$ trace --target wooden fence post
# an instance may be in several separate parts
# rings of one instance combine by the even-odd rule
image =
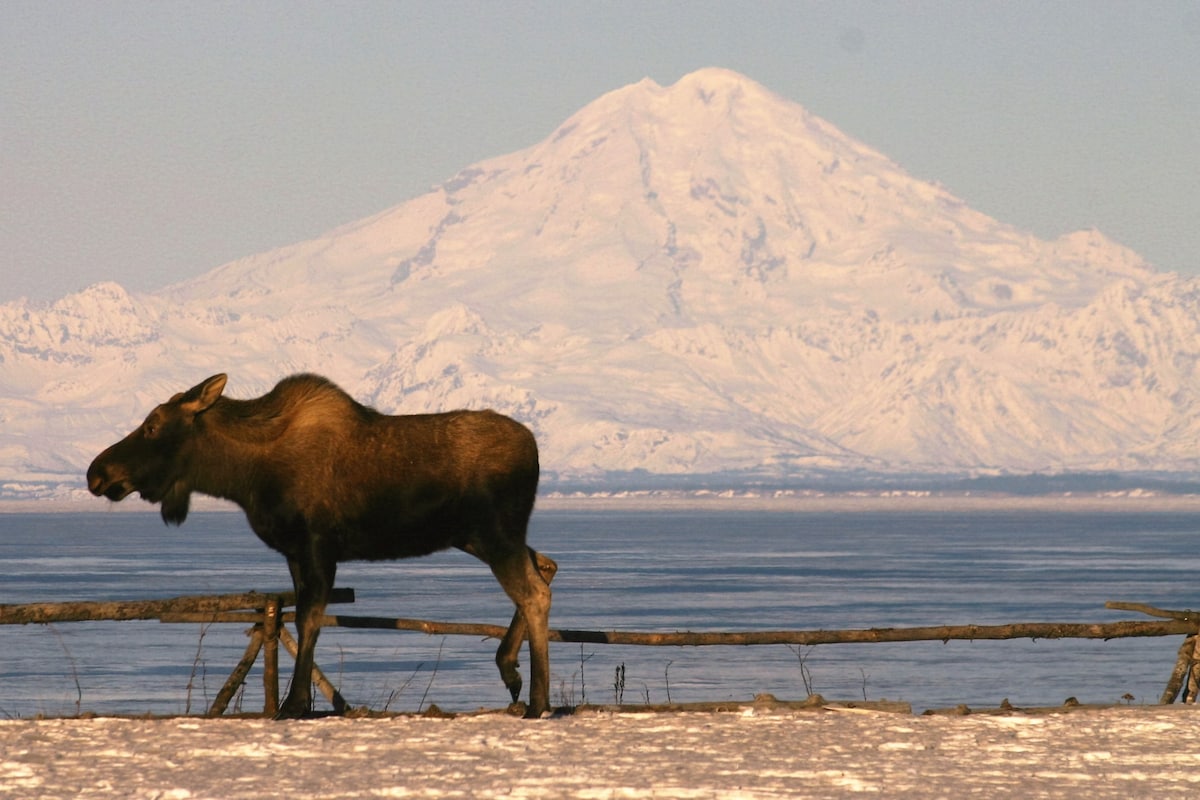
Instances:
[[[237,690],[243,684],[259,653],[262,648],[264,640],[262,625],[255,625],[250,631],[251,640],[242,658],[215,698],[207,713],[211,717],[219,716],[224,713]]]
[[[1160,698],[1160,704],[1169,704],[1174,703],[1179,694],[1189,670],[1197,636],[1193,634],[1185,637],[1184,641],[1178,651],[1176,662],[1167,684]]]
[[[264,694],[264,716],[273,716],[278,712],[279,696],[278,653],[280,619],[280,601],[278,597],[272,597],[268,601],[263,613]]]
[[[1197,703],[1197,696],[1200,692],[1200,635],[1190,637],[1194,645],[1188,654],[1188,664],[1190,668],[1188,683],[1183,699],[1183,703],[1192,704]]]

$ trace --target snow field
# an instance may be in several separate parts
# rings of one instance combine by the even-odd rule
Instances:
[[[403,797],[749,798],[790,797],[839,797],[860,793],[902,797],[1147,797],[1194,791],[1200,780],[1200,751],[1192,745],[1200,731],[1200,717],[1192,707],[1136,707],[1033,716],[909,716],[866,711],[785,711],[750,709],[737,713],[615,713],[600,711],[530,722],[495,714],[442,719],[408,717],[277,722],[253,719],[138,719],[118,718],[0,721],[0,797],[259,798],[277,796],[340,798]]]

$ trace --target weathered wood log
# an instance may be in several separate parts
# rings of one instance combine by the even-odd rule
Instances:
[[[272,598],[263,610],[263,622],[262,626],[263,648],[264,716],[274,716],[278,709],[279,697],[278,647],[281,627],[280,617],[280,606],[277,599]]]
[[[1195,622],[1200,621],[1200,612],[1189,610],[1172,610],[1162,609],[1142,603],[1109,601],[1104,604],[1107,609],[1137,611],[1152,616],[1164,618]]]
[[[0,604],[0,625],[99,620],[138,620],[157,619],[169,614],[184,613],[217,613],[247,609],[263,609],[269,597],[278,597],[283,606],[295,606],[294,592],[265,593],[251,592],[240,594],[183,596],[162,600],[128,601],[96,601],[20,604]],[[333,591],[330,603],[354,603],[354,589],[340,588]]]
[[[261,627],[257,626],[251,631],[251,640],[242,658],[215,698],[206,715],[213,717],[222,715],[238,689],[244,682],[249,672],[257,658],[263,644],[263,635]]]
[[[244,611],[208,612],[179,612],[165,613],[157,618],[159,622],[169,624],[194,623],[204,624],[221,623],[241,623],[251,625],[258,625],[262,623],[263,617],[263,610],[248,610]],[[285,622],[290,622],[294,620],[294,612],[284,612],[280,614],[280,619]]]
[[[1189,657],[1189,676],[1183,702],[1187,704],[1195,704],[1200,693],[1200,635],[1193,637],[1193,647]]]
[[[417,631],[433,635],[469,635],[499,639],[505,635],[508,629],[502,626],[487,624],[440,622],[415,619],[346,615],[325,615],[322,619],[322,627],[340,627],[349,628],[403,630]],[[555,631],[551,631],[551,641],[567,641],[560,638],[555,638]]]
[[[1086,623],[1018,623],[992,626],[970,625],[837,630],[734,632],[689,632],[653,633],[559,629],[550,631],[551,641],[574,643],[665,646],[754,645],[779,644],[808,645],[842,643],[868,643],[922,641],[1082,638],[1103,639],[1197,633],[1197,623],[1178,620],[1159,621],[1126,621],[1100,624]],[[357,628],[412,630],[434,635],[473,635],[489,638],[501,638],[507,630],[503,626],[347,615],[325,615],[322,625]]]
[[[1194,634],[1186,637],[1178,652],[1176,663],[1163,693],[1160,698],[1160,704],[1170,704],[1175,702],[1191,664],[1191,660],[1195,645],[1196,636]]]

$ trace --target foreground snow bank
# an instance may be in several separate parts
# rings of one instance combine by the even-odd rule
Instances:
[[[738,713],[592,713],[530,722],[495,714],[456,718],[328,719],[292,722],[236,719],[135,719],[115,718],[0,721],[0,797],[260,798],[278,796],[338,798],[407,797],[628,797],[681,798],[835,797],[854,792],[878,792],[890,797],[986,796],[1145,797],[1196,789],[1200,781],[1200,711],[1179,706],[1078,711],[1071,714],[944,717],[903,715],[861,711],[745,711]]]

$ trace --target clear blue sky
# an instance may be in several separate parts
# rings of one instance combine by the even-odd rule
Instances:
[[[1164,269],[1200,275],[1200,2],[1027,2],[397,2],[133,2],[6,0],[0,4],[0,303],[20,296],[48,300],[106,279],[143,292],[198,274],[231,260],[302,240],[400,203],[475,161],[537,143],[576,110],[602,94],[647,76],[665,85],[698,68],[716,65],[741,72],[893,158],[915,176],[939,181],[978,210],[1047,238],[1094,226]]]

